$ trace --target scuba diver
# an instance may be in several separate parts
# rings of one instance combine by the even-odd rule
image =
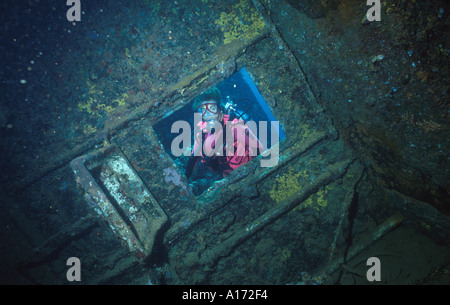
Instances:
[[[253,133],[245,124],[243,120],[230,113],[225,114],[220,91],[215,86],[201,95],[194,100],[193,106],[193,110],[201,115],[202,120],[195,126],[194,133],[194,146],[192,151],[192,155],[187,163],[185,175],[189,180],[195,168],[197,171],[205,171],[211,169],[222,178],[230,174],[233,170],[250,161],[257,155],[258,148],[262,151],[263,146]],[[226,135],[232,131],[234,135],[227,135]]]

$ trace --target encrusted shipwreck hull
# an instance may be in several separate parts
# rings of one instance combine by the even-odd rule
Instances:
[[[151,254],[157,234],[167,221],[167,216],[153,196],[137,174],[122,152],[116,145],[108,145],[107,147],[77,158],[72,161],[70,165],[76,176],[77,181],[85,191],[85,199],[92,208],[107,221],[113,231],[138,258],[145,259]]]

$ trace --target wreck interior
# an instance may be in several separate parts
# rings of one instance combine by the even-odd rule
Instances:
[[[366,279],[368,257],[379,257],[383,269],[381,284],[450,284],[449,210],[448,41],[448,13],[445,1],[421,2],[398,0],[382,3],[382,21],[370,22],[364,18],[368,8],[364,0],[260,0],[182,1],[84,1],[81,22],[67,22],[65,1],[51,4],[31,1],[19,10],[6,3],[0,4],[5,24],[3,54],[5,58],[0,115],[2,147],[2,206],[0,210],[1,284],[66,284],[67,258],[76,256],[82,263],[82,284],[276,284],[373,284]],[[262,117],[280,122],[280,143],[272,145],[280,154],[276,166],[261,167],[268,154],[260,155],[225,178],[213,181],[198,195],[182,170],[188,157],[177,159],[169,153],[172,135],[167,126],[187,114],[192,120],[191,102],[204,91],[230,80],[243,70],[265,103],[256,105]]]

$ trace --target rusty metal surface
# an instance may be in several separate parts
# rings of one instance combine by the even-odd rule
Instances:
[[[329,20],[322,20],[316,36],[309,26],[290,27],[296,12],[284,1],[228,0],[217,4],[203,0],[201,7],[183,0],[176,2],[143,1],[139,9],[127,6],[114,23],[95,30],[106,33],[114,27],[115,36],[110,39],[74,39],[71,52],[60,51],[34,66],[32,74],[43,67],[55,79],[43,79],[45,91],[40,92],[33,79],[28,80],[39,103],[27,98],[25,105],[30,106],[32,132],[27,123],[29,119],[20,112],[8,128],[8,137],[14,144],[7,155],[12,157],[10,167],[18,170],[5,175],[2,181],[6,196],[10,195],[8,216],[15,225],[3,224],[3,231],[8,232],[13,227],[23,231],[29,250],[15,249],[8,254],[20,253],[19,268],[36,283],[66,283],[63,269],[66,256],[80,255],[87,270],[84,283],[152,283],[149,275],[159,271],[167,284],[281,284],[298,281],[304,272],[323,270],[333,258],[333,270],[339,270],[347,258],[348,243],[355,243],[355,249],[362,249],[397,225],[411,225],[442,242],[448,238],[448,221],[422,203],[385,189],[386,185],[367,174],[371,163],[363,162],[348,140],[361,134],[382,140],[379,144],[394,147],[383,135],[351,123],[338,117],[330,118],[330,109],[342,108],[340,99],[353,87],[340,81],[332,84],[334,63],[323,60],[337,43],[330,43]],[[200,196],[195,197],[183,172],[166,153],[153,129],[153,125],[187,104],[201,92],[219,83],[245,66],[288,138],[279,145],[280,157],[277,167],[260,168],[261,156],[216,183]],[[163,262],[150,268],[144,264],[156,248],[167,252]],[[353,103],[344,99],[345,108],[350,119],[363,113],[353,111],[365,105],[352,96]],[[382,222],[399,207],[406,221]],[[338,52],[333,57],[340,73],[346,58]],[[307,26],[311,21],[303,16],[294,20]],[[88,31],[92,24],[82,23],[75,29]],[[94,210],[100,216],[94,221],[86,210]],[[131,17],[137,21],[133,26],[124,21]],[[34,115],[42,107],[48,111]],[[72,170],[80,187],[76,188]]]
[[[132,252],[140,259],[144,259],[151,254],[153,246],[157,233],[168,219],[164,212],[116,145],[108,145],[108,146],[90,154],[74,159],[70,164],[75,174],[77,181],[84,189],[86,202],[101,216],[106,219],[110,227],[117,236],[121,238],[128,248]],[[96,170],[98,178],[94,178],[93,174]]]

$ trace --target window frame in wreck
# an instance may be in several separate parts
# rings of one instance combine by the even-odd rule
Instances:
[[[226,187],[235,180],[234,178],[242,175],[246,176],[250,174],[246,169],[256,162],[262,162],[267,161],[267,156],[271,157],[275,149],[277,161],[272,167],[278,167],[278,159],[280,155],[280,144],[287,139],[279,121],[275,117],[271,108],[266,102],[255,83],[245,68],[242,68],[228,77],[220,80],[216,86],[210,85],[195,89],[191,91],[188,89],[184,91],[184,96],[191,96],[190,101],[186,103],[186,99],[180,98],[176,99],[175,104],[179,104],[180,106],[164,113],[161,118],[152,124],[151,128],[156,138],[180,175],[185,179],[190,188],[189,190],[197,200],[215,192],[217,190]],[[207,188],[198,194],[195,194],[192,188],[193,181],[189,182],[185,175],[186,164],[180,167],[180,162],[176,162],[181,158],[187,158],[188,161],[192,156],[192,152],[194,137],[193,132],[191,136],[189,155],[175,156],[171,151],[171,142],[180,134],[175,132],[171,129],[170,137],[164,136],[168,134],[167,129],[161,129],[159,126],[169,118],[168,122],[173,124],[177,119],[186,117],[179,114],[182,113],[188,113],[188,119],[191,132],[195,123],[191,120],[194,115],[194,111],[192,111],[192,106],[195,98],[203,92],[208,90],[214,87],[218,87],[222,94],[222,103],[230,101],[229,95],[226,95],[224,88],[224,83],[233,82],[233,77],[237,77],[240,74],[248,87],[247,94],[251,94],[256,102],[257,108],[260,107],[259,111],[263,113],[267,119],[269,131],[270,133],[274,127],[271,122],[275,121],[277,130],[278,140],[275,144],[270,143],[270,147],[262,151],[258,149],[258,153],[254,158],[235,169],[228,175],[212,181]],[[258,127],[261,120],[256,121]],[[232,87],[236,88],[236,84],[233,84]],[[257,136],[259,137],[259,131]]]

